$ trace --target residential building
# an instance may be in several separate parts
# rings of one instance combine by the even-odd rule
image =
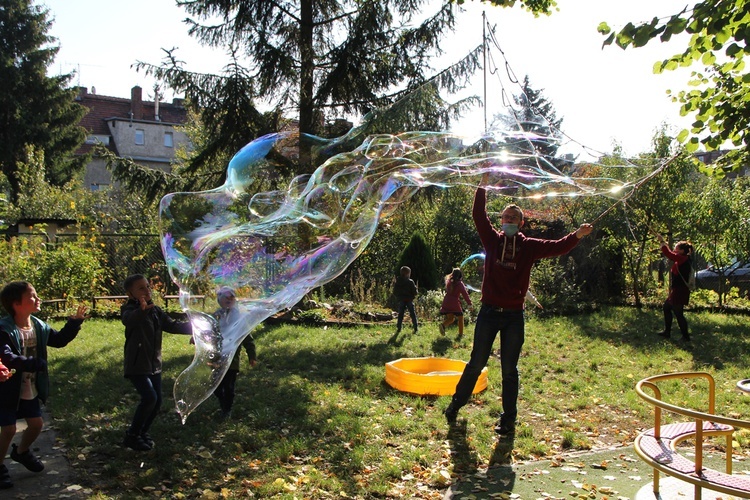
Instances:
[[[729,152],[728,150],[720,149],[707,152],[705,151],[699,151],[694,153],[693,156],[706,165],[710,165]],[[750,165],[746,164],[736,171],[728,173],[726,177],[750,176]]]
[[[153,101],[144,101],[141,86],[133,86],[130,99],[97,95],[93,87],[90,93],[86,87],[80,87],[76,100],[90,110],[79,123],[88,131],[87,141],[75,154],[85,154],[91,152],[97,143],[106,147],[119,157],[128,158],[144,166],[169,172],[178,147],[189,144],[187,136],[179,127],[187,122],[187,112],[182,99],[174,99],[172,103],[160,102],[158,98]],[[113,182],[105,161],[102,157],[94,155],[86,168],[83,184],[93,190],[109,187]]]

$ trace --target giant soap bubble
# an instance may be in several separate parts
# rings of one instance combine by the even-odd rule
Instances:
[[[488,137],[466,146],[460,137],[438,132],[409,132],[396,135],[373,135],[361,140],[356,129],[340,139],[326,140],[285,131],[255,139],[236,154],[228,165],[226,184],[209,191],[171,193],[160,202],[162,248],[171,277],[180,289],[180,303],[192,322],[197,350],[192,363],[176,380],[174,391],[177,408],[183,420],[217,387],[242,339],[266,318],[297,303],[309,291],[336,278],[365,250],[379,223],[424,186],[478,186],[483,181],[488,188],[516,197],[539,198],[591,195],[626,196],[636,184],[616,178],[626,177],[603,167],[579,172],[572,164],[557,164],[540,155],[522,153]],[[276,167],[297,155],[302,142],[312,143],[312,154],[329,158],[310,175],[295,178],[283,190],[252,193],[256,181],[274,179]],[[234,288],[240,313],[221,326],[211,315],[204,312],[192,296],[225,286]],[[355,138],[360,142],[356,148],[346,148]],[[631,180],[644,177],[630,175]]]
[[[481,286],[484,272],[485,256],[483,253],[477,253],[466,258],[459,266],[462,271],[463,276],[463,280],[467,288],[471,291],[481,293]]]

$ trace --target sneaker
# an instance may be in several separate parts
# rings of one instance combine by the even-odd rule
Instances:
[[[456,422],[459,409],[457,408],[451,403],[444,411],[443,413],[445,417],[448,424],[453,424]]]
[[[147,432],[143,432],[140,436],[144,443],[150,447],[152,449],[154,447],[155,443],[151,436]]]
[[[501,437],[509,437],[515,435],[515,424],[513,423],[502,422],[502,420],[496,424],[494,429],[497,434]]]
[[[25,466],[29,471],[36,472],[41,472],[44,468],[44,464],[29,450],[22,453],[18,452],[16,444],[12,444],[11,459]]]
[[[670,332],[665,331],[661,331],[656,334],[664,338],[670,338]]]
[[[123,445],[136,451],[148,451],[152,449],[143,439],[140,435],[135,435],[126,432],[125,437],[123,441]]]
[[[682,341],[688,343],[691,341],[691,338],[689,334],[683,334],[681,338]]]
[[[13,484],[10,478],[9,472],[5,464],[0,464],[0,489],[7,489],[13,487]]]
[[[439,330],[441,335],[445,335],[445,327],[443,323],[442,322],[439,326]]]

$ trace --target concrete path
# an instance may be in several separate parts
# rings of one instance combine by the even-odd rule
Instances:
[[[632,447],[621,447],[601,451],[577,453],[557,460],[548,460],[509,465],[494,465],[464,474],[453,483],[443,496],[444,500],[475,499],[551,500],[589,499],[632,500],[694,500],[693,486],[663,474],[660,481],[660,496],[653,493],[652,469],[637,457]],[[703,489],[702,500],[735,500],[736,497]],[[750,468],[750,463],[735,463],[735,473],[740,474]],[[723,454],[711,458],[718,466],[721,462]],[[496,456],[502,458],[502,454],[496,450]]]
[[[32,446],[33,453],[39,457],[45,465],[45,469],[38,473],[30,472],[22,465],[12,460],[9,455],[5,457],[4,463],[8,468],[14,485],[11,489],[0,490],[0,496],[3,500],[20,499],[77,499],[88,498],[92,492],[85,490],[72,482],[72,472],[61,443],[57,442],[55,432],[47,413],[43,414],[45,425],[40,436]],[[26,427],[25,421],[19,420],[17,424],[17,432],[13,442],[19,444],[21,434]]]

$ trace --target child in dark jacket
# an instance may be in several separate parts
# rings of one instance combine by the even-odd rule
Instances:
[[[125,279],[124,286],[129,299],[121,308],[121,320],[125,327],[124,364],[124,376],[129,379],[136,389],[141,399],[136,409],[130,427],[126,432],[123,445],[137,451],[147,451],[153,448],[154,442],[148,432],[160,408],[162,401],[161,379],[162,367],[162,331],[191,335],[192,329],[190,322],[178,322],[152,303],[150,283],[143,275],[135,274]]]
[[[413,327],[413,332],[417,334],[418,328],[417,318],[413,302],[417,295],[417,287],[414,281],[410,278],[411,274],[411,269],[407,266],[400,267],[400,276],[395,279],[393,293],[398,303],[397,334],[401,331],[402,324],[405,311],[408,309],[411,319]]]
[[[235,394],[236,379],[240,369],[240,360],[241,348],[238,348],[224,377],[213,393],[219,400],[222,418],[230,418]],[[214,316],[219,322],[220,331],[224,333],[240,320],[240,312],[236,306],[236,297],[233,289],[229,287],[221,287],[217,293],[217,300],[221,308],[215,312]],[[250,365],[255,366],[257,362],[255,341],[252,334],[248,333],[241,345],[247,352]]]
[[[49,380],[47,372],[47,347],[63,348],[78,335],[82,322],[86,319],[86,307],[81,305],[60,331],[56,331],[45,322],[32,315],[40,311],[41,301],[30,283],[23,281],[14,281],[6,285],[0,292],[0,301],[9,315],[0,319],[0,360],[6,374],[5,381],[0,384],[0,489],[13,487],[9,472],[3,461],[16,433],[16,420],[22,418],[26,420],[27,426],[18,445],[13,444],[10,458],[34,472],[41,472],[45,465],[31,452],[30,448],[43,429],[41,405],[46,402],[49,392]]]

